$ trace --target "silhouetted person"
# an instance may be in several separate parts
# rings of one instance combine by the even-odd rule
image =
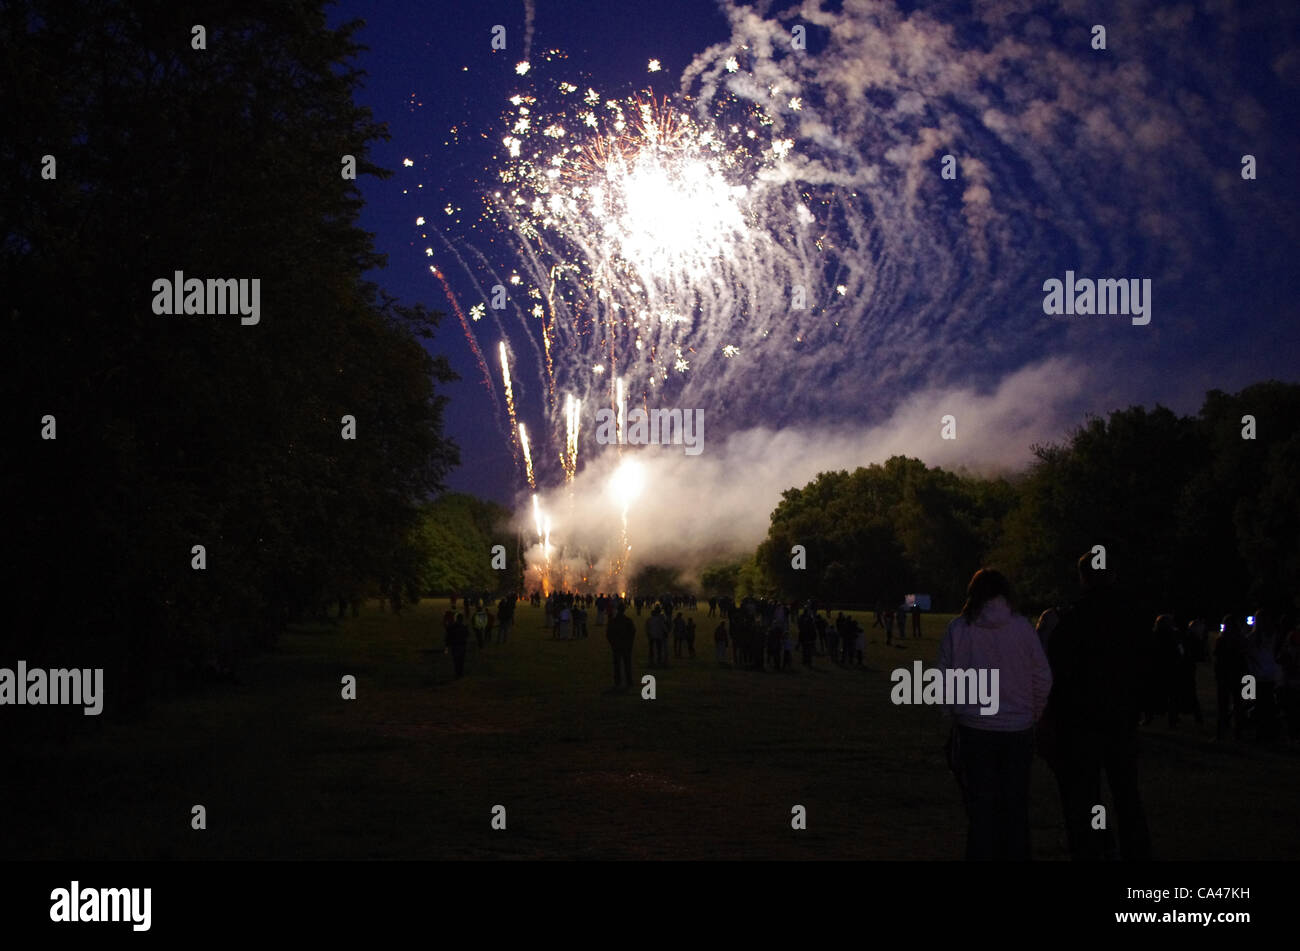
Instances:
[[[1236,737],[1240,738],[1244,722],[1242,690],[1242,679],[1247,672],[1246,647],[1242,624],[1234,614],[1223,617],[1214,651],[1214,655],[1217,701],[1217,739],[1224,739],[1230,724]]]
[[[765,670],[765,642],[766,634],[762,624],[762,619],[756,613],[748,619],[746,643],[746,650],[749,661],[749,669],[760,671]]]
[[[744,627],[743,612],[734,605],[728,604],[726,614],[728,619],[733,667],[738,669],[745,661],[745,650],[744,639],[746,635]]]
[[[631,687],[632,681],[631,658],[635,636],[635,625],[631,618],[626,617],[626,603],[620,599],[617,604],[614,615],[607,624],[607,637],[613,653],[614,671],[614,685],[616,689]]]
[[[798,624],[800,646],[802,651],[802,665],[809,668],[813,667],[813,657],[817,643],[817,625],[809,611],[805,609],[799,617]]]
[[[1169,677],[1168,672],[1172,666],[1167,655],[1162,652],[1168,646],[1161,643],[1162,639],[1167,639],[1167,630],[1161,625],[1148,628],[1139,640],[1138,656],[1140,709],[1142,713],[1141,723],[1145,726],[1159,713],[1168,712]],[[1157,618],[1157,625],[1162,623]]]
[[[1161,699],[1159,707],[1167,713],[1170,728],[1176,727],[1178,720],[1178,689],[1181,654],[1181,633],[1173,615],[1163,614],[1157,617],[1153,630],[1153,645],[1155,664],[1155,681],[1153,685]]]
[[[1205,623],[1203,619],[1192,620],[1179,637],[1175,684],[1171,715],[1171,725],[1177,725],[1178,717],[1183,713],[1192,713],[1198,727],[1203,725],[1203,717],[1197,689],[1197,665],[1205,659]]]
[[[667,647],[668,621],[657,603],[646,621],[645,628],[647,638],[649,645],[649,662],[651,666],[658,664],[662,666],[667,664]]]
[[[914,604],[910,609],[912,624],[912,637],[918,640],[921,636],[921,609],[919,604]]]
[[[766,652],[774,670],[781,670],[783,635],[780,627],[774,624],[768,630],[766,638]]]
[[[951,622],[941,642],[936,667],[942,671],[984,671],[991,686],[991,670],[999,671],[995,713],[967,694],[965,705],[958,705],[954,696],[945,697],[945,709],[955,715],[956,750],[954,759],[969,818],[966,854],[967,860],[1026,860],[1030,859],[1029,798],[1034,726],[1046,707],[1053,677],[1032,624],[1011,609],[1009,581],[998,571],[985,568],[976,572],[968,585],[967,598],[960,615]]]
[[[1036,751],[1050,768],[1056,783],[1063,818],[1069,812],[1066,796],[1065,774],[1060,756],[1057,729],[1051,713],[1051,706],[1049,701],[1049,707],[1038,723],[1035,734],[1035,745]],[[1034,626],[1046,656],[1050,657],[1050,647],[1051,639],[1060,622],[1061,612],[1060,608],[1053,607],[1043,610]]]
[[[866,634],[865,630],[855,618],[851,623],[851,627],[850,636],[853,642],[854,648],[853,656],[857,667],[864,667],[866,639]]]
[[[469,631],[462,614],[457,613],[447,633],[446,641],[453,660],[455,678],[459,678],[463,675],[465,659],[469,635]]]
[[[1051,638],[1049,654],[1054,681],[1048,715],[1056,730],[1059,769],[1066,805],[1066,825],[1072,856],[1077,860],[1103,859],[1109,835],[1093,827],[1094,807],[1101,804],[1101,775],[1104,770],[1116,813],[1107,819],[1106,828],[1117,827],[1120,858],[1136,862],[1151,858],[1149,831],[1139,792],[1137,773],[1137,729],[1142,699],[1140,656],[1142,639],[1149,634],[1132,602],[1115,587],[1111,570],[1093,568],[1091,551],[1077,561],[1082,596],[1064,612]]]
[[[1057,608],[1048,608],[1041,613],[1035,625],[1041,644],[1045,653],[1048,649],[1051,637],[1059,623],[1060,613]]]
[[[1278,660],[1283,672],[1283,682],[1278,692],[1280,708],[1287,727],[1287,735],[1292,742],[1300,738],[1300,625],[1297,625],[1295,617],[1291,616],[1285,620],[1282,626],[1284,633],[1278,652]]]
[[[1280,729],[1277,707],[1276,691],[1283,677],[1283,672],[1277,658],[1281,640],[1277,615],[1272,612],[1263,612],[1256,617],[1253,633],[1246,640],[1247,670],[1255,678],[1256,698],[1252,706],[1250,719],[1256,738],[1260,740],[1272,740],[1278,737]]]
[[[724,619],[716,628],[714,637],[715,641],[715,649],[716,659],[719,664],[726,664],[728,645],[728,634],[727,623]]]
[[[498,604],[497,621],[498,643],[503,644],[507,642],[509,631],[513,625],[516,603],[515,595],[510,595],[501,599]]]

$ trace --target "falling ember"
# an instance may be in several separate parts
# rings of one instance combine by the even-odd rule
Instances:
[[[525,427],[523,423],[519,423],[517,429],[520,446],[525,464],[525,469],[528,482],[531,489],[536,489],[536,485],[534,472],[530,449]]]

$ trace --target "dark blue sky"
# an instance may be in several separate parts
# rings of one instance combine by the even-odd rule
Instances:
[[[1295,260],[1300,76],[1296,15],[1288,5],[1227,14],[1186,4],[1101,5],[1086,18],[1109,24],[1109,52],[1088,50],[1087,24],[1015,2],[975,23],[966,4],[908,4],[877,22],[857,25],[836,11],[834,29],[812,29],[815,50],[832,40],[843,69],[823,67],[825,122],[883,171],[875,192],[864,189],[864,217],[875,229],[861,262],[879,302],[878,312],[789,344],[787,369],[817,398],[811,410],[766,389],[772,373],[753,381],[754,414],[747,419],[735,386],[718,399],[737,426],[883,423],[922,391],[969,387],[1002,413],[987,431],[1017,441],[1008,406],[1037,399],[1032,386],[1021,396],[1007,380],[1036,366],[1062,378],[1062,398],[1047,429],[1131,402],[1162,403],[1190,413],[1209,388],[1236,389],[1262,378],[1296,379],[1300,347]],[[375,278],[392,294],[446,312],[446,300],[428,269],[427,246],[413,220],[448,203],[472,209],[483,182],[490,182],[509,94],[526,86],[514,72],[525,42],[525,3],[354,2],[336,5],[331,22],[361,17],[367,79],[359,98],[393,134],[371,157],[397,173],[387,182],[361,181],[366,204],[361,221],[389,263]],[[691,59],[732,34],[725,17],[706,0],[658,0],[654,3],[536,0],[531,60],[551,49],[563,50],[565,74],[610,96],[632,94],[656,79],[655,93],[671,93]],[[521,488],[503,427],[455,316],[448,314],[436,345],[463,377],[449,389],[448,429],[464,459],[449,486],[509,502]],[[1063,323],[1041,315],[1042,281],[1072,268],[1090,276],[1153,276],[1156,289],[1152,325],[1122,329],[1107,321]],[[936,175],[912,178],[911,165],[933,166],[946,148],[963,156],[963,182],[945,192]],[[480,223],[457,234],[509,269],[509,243]],[[1238,163],[1247,151],[1258,156],[1259,180],[1241,182]],[[468,309],[472,286],[437,259]],[[507,27],[507,51],[489,48],[496,23]],[[1061,73],[1062,63],[1079,73],[1063,81],[1034,72]],[[923,111],[905,104],[913,89],[925,98]],[[646,62],[661,59],[664,71],[650,78]],[[929,126],[944,140],[937,151],[928,145]]]

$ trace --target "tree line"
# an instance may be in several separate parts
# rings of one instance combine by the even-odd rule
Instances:
[[[787,490],[772,514],[767,536],[750,557],[712,565],[700,576],[703,593],[721,595],[772,594],[830,602],[896,605],[907,592],[930,593],[936,610],[956,611],[974,568],[988,563],[1000,567],[1015,583],[1021,608],[1033,611],[1072,600],[1076,593],[1075,563],[1080,555],[1102,545],[1108,567],[1151,612],[1172,610],[1210,617],[1231,610],[1296,610],[1300,600],[1300,386],[1268,380],[1231,394],[1212,389],[1197,414],[1183,417],[1162,406],[1134,406],[1087,420],[1059,443],[1032,446],[1033,464],[1015,476],[987,477],[928,466],[916,459],[896,456],[879,465],[822,474],[804,486]],[[806,566],[795,567],[791,552],[796,544],[805,547]]]

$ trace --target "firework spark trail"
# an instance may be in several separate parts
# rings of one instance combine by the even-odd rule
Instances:
[[[468,279],[479,302],[470,309],[470,318],[476,322],[486,315],[490,315],[497,335],[507,336],[507,328],[496,307],[487,307],[486,302],[494,295],[485,290],[485,281],[478,279],[460,252],[459,248],[438,228],[426,222],[422,227],[436,234],[446,250],[457,262]],[[466,249],[490,280],[489,287],[506,287],[512,283],[511,278],[502,276],[477,247],[469,244]],[[512,307],[518,321],[526,323],[526,315],[515,299],[507,295],[507,301]],[[540,350],[530,337],[535,352],[540,355]]]
[[[478,248],[470,245],[466,249],[490,280],[492,285],[507,286],[509,278],[503,278],[499,272]],[[483,292],[483,284],[475,279],[469,267],[462,262],[462,267],[472,283],[479,297],[485,301],[490,295]],[[497,332],[502,335],[507,334],[507,329],[496,310],[489,307],[488,311],[492,314]],[[529,334],[527,339],[540,365],[542,361],[542,350],[533,335]],[[527,317],[515,301],[508,298],[517,319],[521,325],[526,325]],[[545,381],[538,375],[544,386]],[[445,236],[438,234],[446,242]]]
[[[544,519],[543,553],[544,557],[543,582],[543,591],[549,593],[552,567],[551,560],[551,537],[552,523],[548,514]]]
[[[534,33],[535,11],[535,4],[534,0],[523,0],[525,15],[525,31],[523,55],[524,61],[529,61],[531,54],[531,49]]]
[[[442,287],[445,295],[460,323],[466,338],[483,374],[484,383],[490,395],[495,411],[495,415],[499,417],[501,408],[487,363],[470,328],[469,323],[466,317],[442,272],[435,265],[430,265],[430,270],[438,280]]]
[[[519,461],[518,436],[518,423],[510,374],[506,343],[503,339],[499,344],[499,355],[507,410],[510,423],[512,452],[517,465]]]
[[[615,392],[614,397],[615,401],[616,423],[617,443],[621,447],[624,437],[626,421],[625,416],[625,386],[624,377],[616,377]]]
[[[538,542],[541,543],[543,539],[543,524],[539,501],[536,492],[532,494],[532,505],[534,521],[538,538]]]
[[[571,483],[576,475],[579,447],[581,401],[574,398],[572,394],[566,394],[565,403],[565,445],[560,457],[566,483]]]
[[[575,398],[573,405],[573,414],[570,435],[570,465],[571,471],[576,472],[578,464],[580,443],[582,400]]]
[[[525,473],[530,489],[536,490],[536,482],[530,448],[525,426],[522,422],[517,425],[518,439],[525,465]]]
[[[630,541],[628,519],[630,507],[640,494],[644,485],[644,471],[640,463],[632,458],[625,458],[611,476],[608,489],[620,507],[622,531],[619,548],[612,560],[611,575],[617,589],[625,591],[626,581],[625,574],[631,562],[632,547]]]

